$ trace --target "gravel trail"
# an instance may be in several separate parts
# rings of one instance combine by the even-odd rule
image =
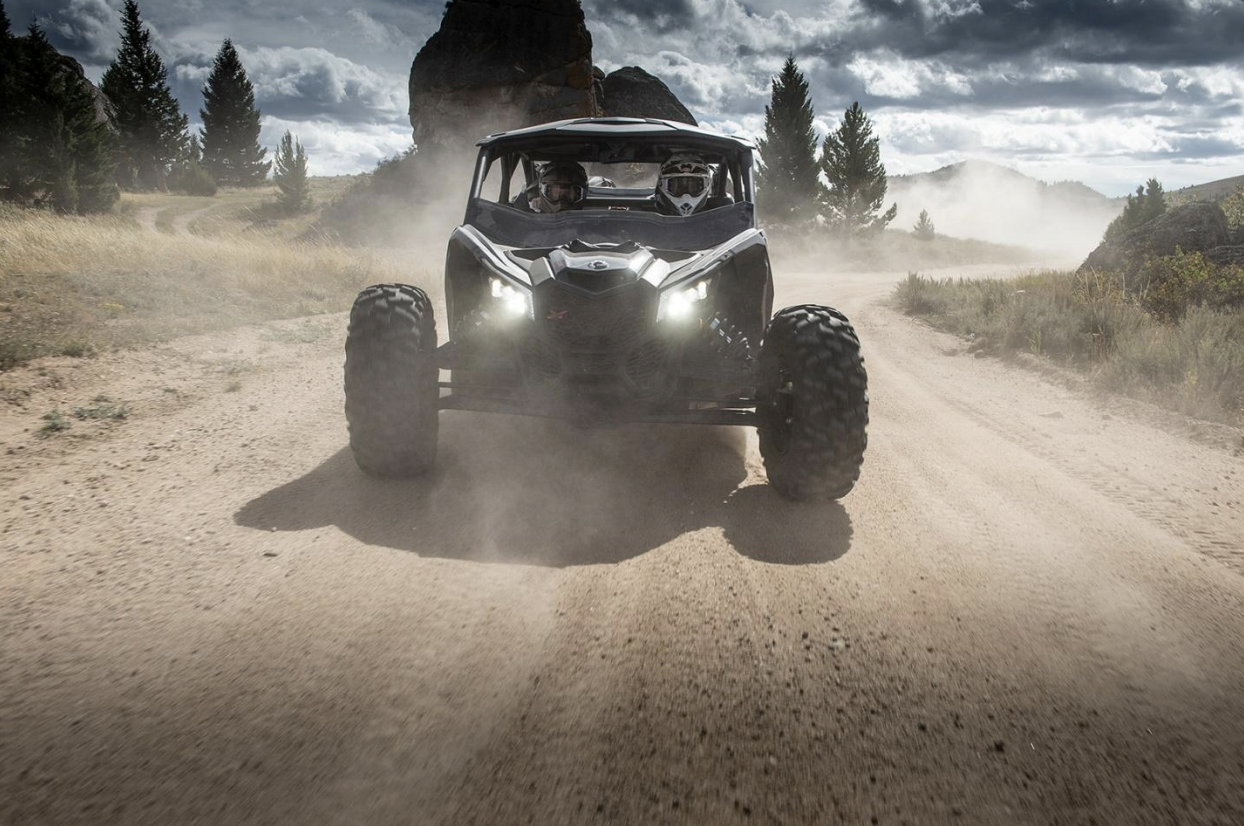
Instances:
[[[780,276],[777,306],[820,300],[850,314],[863,341],[872,398],[870,445],[859,487],[840,504],[798,505],[781,501],[764,483],[754,432],[671,426],[588,432],[548,421],[443,413],[439,469],[427,480],[382,483],[360,475],[346,449],[340,374],[345,316],[283,322],[87,360],[53,359],[3,377],[6,387],[26,386],[25,404],[0,407],[0,823],[449,823],[1244,823],[1244,477],[1237,432],[1193,425],[1136,403],[1097,398],[1058,377],[966,353],[961,342],[889,310],[882,302],[899,274]],[[124,423],[82,422],[56,436],[38,437],[39,412],[104,393],[132,404]]]

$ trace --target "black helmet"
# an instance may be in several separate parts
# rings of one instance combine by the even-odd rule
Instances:
[[[585,170],[579,163],[571,161],[553,161],[541,167],[537,180],[537,193],[532,203],[537,212],[546,213],[554,213],[562,210],[577,208],[587,195],[588,180]]]

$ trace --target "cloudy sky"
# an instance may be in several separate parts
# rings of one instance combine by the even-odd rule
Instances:
[[[663,78],[706,126],[755,135],[761,128],[770,79],[789,52],[795,55],[809,80],[822,131],[855,99],[873,115],[882,139],[883,158],[892,174],[924,171],[970,157],[993,160],[1047,180],[1077,179],[1115,196],[1154,174],[1171,188],[1244,173],[1244,0],[615,0],[584,0],[596,63],[606,70],[637,64]],[[317,175],[361,171],[410,145],[406,82],[411,59],[437,26],[444,7],[440,0],[348,0],[336,9],[311,0],[176,0],[141,0],[140,7],[168,64],[175,94],[196,121],[201,87],[222,38],[231,36],[255,85],[268,145],[287,127],[300,134]],[[79,59],[96,79],[117,48],[121,0],[5,0],[15,28],[37,16],[56,45]]]

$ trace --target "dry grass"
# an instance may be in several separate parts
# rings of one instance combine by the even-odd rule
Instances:
[[[392,267],[363,252],[320,244],[294,243],[249,234],[213,237],[172,236],[144,230],[125,214],[90,218],[57,216],[47,213],[0,206],[0,370],[45,353],[87,354],[98,348],[133,345],[181,335],[272,319],[294,317],[347,309],[357,291],[368,284],[399,277]]]
[[[1144,310],[1138,301],[1125,294],[1120,277],[1047,271],[1012,279],[938,280],[912,274],[895,289],[895,305],[909,314],[926,317],[937,326],[972,339],[974,349],[1000,354],[1030,352],[1081,368],[1108,389],[1148,400],[1193,416],[1235,424],[1244,423],[1244,310],[1219,311],[1200,306],[1190,306],[1180,323],[1165,323]]]

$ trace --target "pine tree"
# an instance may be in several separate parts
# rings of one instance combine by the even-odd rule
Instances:
[[[307,173],[307,160],[302,144],[294,139],[291,132],[287,130],[281,140],[275,159],[274,179],[280,191],[277,198],[278,204],[288,213],[295,214],[308,211],[312,204]]]
[[[897,204],[880,214],[887,190],[886,170],[880,160],[879,139],[873,136],[871,122],[857,102],[846,110],[837,130],[827,135],[822,148],[821,167],[829,184],[823,198],[830,224],[848,234],[882,229],[897,215]]]
[[[20,133],[17,156],[25,178],[19,186],[19,197],[50,206],[60,212],[94,212],[108,210],[118,197],[112,158],[112,136],[107,124],[97,114],[94,97],[85,80],[63,65],[62,59],[37,26],[33,25],[21,46],[20,89],[25,104],[17,127]]]
[[[913,226],[913,231],[916,237],[921,240],[931,240],[935,237],[936,233],[934,224],[930,218],[927,209],[921,209],[917,223]]]
[[[182,156],[171,170],[168,181],[169,191],[198,196],[214,196],[217,192],[217,185],[214,179],[202,166],[202,153],[197,135],[192,135]]]
[[[1167,207],[1163,186],[1157,179],[1151,178],[1143,185],[1138,186],[1136,193],[1128,196],[1123,212],[1108,225],[1103,237],[1103,241],[1114,241],[1131,230],[1141,226],[1164,213]]]
[[[758,141],[762,164],[758,177],[758,199],[761,207],[772,220],[786,222],[812,219],[820,188],[816,155],[816,138],[813,129],[813,109],[809,95],[809,87],[794,58],[790,55],[779,75],[771,81],[771,100],[765,111],[765,137]]]
[[[17,124],[20,118],[20,99],[17,87],[18,62],[17,57],[17,40],[11,35],[9,18],[0,0],[0,196],[11,197],[15,179],[21,173],[17,158]]]
[[[255,107],[254,89],[230,40],[226,39],[215,59],[212,71],[203,90],[205,104],[200,113],[203,122],[202,137],[203,167],[222,185],[252,186],[262,183],[271,165],[263,159],[267,151],[258,145],[261,113]]]
[[[136,1],[125,0],[121,49],[102,77],[101,88],[112,106],[112,120],[118,134],[118,156],[119,178],[124,186],[163,190],[169,168],[181,154],[186,143],[188,119],[181,111],[168,86],[166,66],[151,44],[150,32],[142,23]]]

